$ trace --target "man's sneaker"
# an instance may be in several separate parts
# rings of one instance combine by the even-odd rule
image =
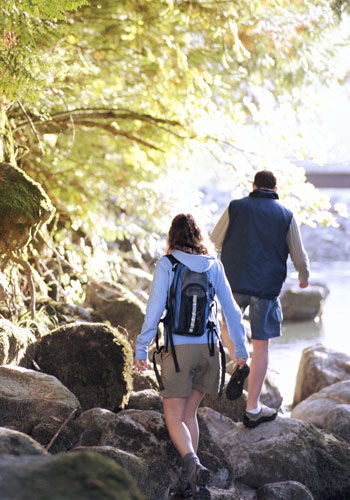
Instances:
[[[210,480],[210,471],[202,465],[199,462],[193,469],[192,473],[191,473],[189,478],[189,482],[191,486],[193,499],[201,499],[205,500],[210,499],[210,492],[206,487]]]
[[[264,422],[271,421],[275,419],[277,415],[277,410],[273,408],[268,407],[262,404],[260,411],[256,414],[246,411],[243,420],[244,425],[251,428],[255,427]]]

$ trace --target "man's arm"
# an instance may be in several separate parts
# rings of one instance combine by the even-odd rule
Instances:
[[[217,252],[219,253],[221,252],[222,246],[226,233],[229,223],[229,216],[228,207],[227,207],[218,221],[210,235],[210,239],[214,244]]]
[[[302,289],[308,286],[310,271],[309,259],[307,254],[303,246],[300,231],[294,216],[293,215],[287,236],[287,242],[292,262],[294,266],[298,273],[299,282]]]

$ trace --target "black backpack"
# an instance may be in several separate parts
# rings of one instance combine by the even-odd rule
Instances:
[[[167,298],[166,307],[166,315],[160,320],[164,323],[165,337],[165,345],[160,347],[158,331],[156,337],[156,343],[157,349],[153,356],[154,369],[156,374],[160,389],[164,389],[156,364],[155,355],[160,353],[164,347],[167,353],[170,345],[176,371],[179,372],[180,370],[173,341],[173,334],[188,336],[201,336],[207,328],[208,334],[208,345],[211,356],[214,356],[215,348],[215,336],[217,336],[217,316],[215,296],[215,291],[209,277],[207,272],[196,272],[191,270],[172,255],[165,255],[170,260],[174,274]],[[225,353],[221,342],[219,338],[219,348],[221,355],[221,380],[219,394],[221,395],[223,387],[226,368],[225,363]]]

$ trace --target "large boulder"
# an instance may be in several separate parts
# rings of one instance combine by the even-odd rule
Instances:
[[[36,441],[27,435],[18,431],[4,427],[0,427],[0,455],[45,455],[49,453]]]
[[[299,287],[291,287],[283,289],[280,298],[283,314],[283,319],[289,321],[307,321],[315,319],[317,317],[322,315],[323,304],[326,297],[327,297],[328,291],[323,287],[315,285],[311,285],[303,290]]]
[[[42,371],[56,377],[77,396],[84,410],[89,408],[100,407],[111,410],[117,410],[124,407],[127,402],[129,393],[132,389],[132,377],[133,355],[129,342],[118,330],[102,323],[73,323],[58,328],[52,331],[35,344],[35,351],[23,361],[29,367],[32,355],[35,362],[35,366],[39,366]]]
[[[24,456],[16,457],[8,455],[0,456],[0,495],[2,500],[26,500],[30,499],[41,500],[47,499],[54,500],[100,500],[104,499],[117,500],[144,500],[144,496],[140,492],[135,482],[127,471],[110,459],[98,454],[85,451],[59,454],[55,456]]]
[[[350,379],[350,356],[344,353],[333,350],[321,344],[316,344],[305,349],[304,348],[298,370],[293,401],[293,407],[298,404],[312,394],[319,391],[323,388],[346,379]]]
[[[115,286],[108,283],[102,283],[100,284],[95,283],[87,285],[86,294],[85,305],[92,308],[104,321],[109,321],[112,325],[125,331],[130,343],[134,348],[136,338],[140,332],[143,324],[145,312],[145,306],[134,295],[127,296]]]
[[[57,437],[50,451],[55,452],[73,447],[78,438],[78,430],[72,421],[66,419],[80,411],[80,404],[77,398],[56,378],[47,374],[19,367],[6,365],[0,367],[0,426],[11,428],[29,435],[44,445],[48,445],[62,425],[67,420],[67,423]]]
[[[159,500],[167,498],[170,486],[175,483],[180,472],[180,458],[170,440],[165,424],[164,417],[160,412],[143,410],[124,410],[117,414],[100,408],[95,408],[83,412],[78,419],[78,423],[83,430],[80,441],[78,446],[91,447],[111,447],[117,450],[121,450],[133,457],[134,467],[128,471],[133,474],[137,472],[136,479],[142,491],[146,492],[148,500]]]
[[[18,364],[24,355],[28,346],[34,343],[36,339],[30,330],[18,326],[5,319],[0,319],[0,365],[9,364]]]
[[[337,435],[350,442],[350,379],[329,386],[316,393],[311,395],[300,403],[293,409],[291,414],[292,418],[296,418],[315,425],[332,433]]]
[[[317,500],[345,500],[350,497],[350,448],[349,444],[319,430],[313,426],[294,419],[277,417],[274,421],[262,424],[252,429],[245,428],[242,424],[238,424],[208,408],[200,408],[199,413],[202,419],[201,440],[208,432],[211,438],[222,451],[227,462],[231,465],[233,473],[233,479],[252,488],[257,489],[267,484],[289,481],[295,481],[305,486]]]
[[[303,485],[295,481],[284,481],[286,482],[281,482],[264,485],[257,490],[257,500],[315,500],[309,489]]]
[[[46,194],[40,185],[34,181],[19,168],[7,163],[0,163],[0,232],[1,236],[0,241],[0,255],[23,248],[33,237],[39,228],[50,219],[55,210]]]
[[[80,441],[79,446],[92,447],[104,447],[108,446],[125,452],[141,459],[143,464],[147,464],[147,469],[143,468],[137,480],[141,490],[147,492],[148,500],[162,500],[168,497],[169,488],[177,481],[181,465],[181,460],[170,439],[165,424],[164,417],[160,412],[148,410],[136,410],[132,409],[122,411],[117,414],[102,409],[96,408],[84,411],[78,419],[78,423],[83,430]],[[207,432],[201,436],[198,453],[202,463],[210,469],[212,473],[211,487],[221,489],[232,489],[232,475],[231,466],[227,461],[223,452]],[[231,498],[226,496],[220,496],[218,491],[217,496],[212,498]]]

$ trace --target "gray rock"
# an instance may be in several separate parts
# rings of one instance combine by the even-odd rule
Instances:
[[[319,427],[337,435],[350,442],[350,379],[333,384],[310,396],[297,405],[292,411],[291,417],[299,419],[305,422],[311,423]]]
[[[297,287],[286,288],[282,292],[280,298],[283,314],[283,319],[289,321],[306,321],[315,319],[315,317],[322,315],[322,310],[324,301],[327,295],[327,291],[322,287],[313,285],[308,285],[310,286],[304,289]]]
[[[48,444],[64,422],[74,411],[80,412],[80,404],[77,398],[56,378],[47,374],[19,367],[6,365],[0,367],[0,426],[8,427],[29,435],[44,445]],[[55,445],[51,451],[60,451],[60,449],[67,449],[77,441],[77,431],[74,427],[74,423],[70,421],[65,427],[56,440]],[[42,440],[36,431],[41,426],[46,426],[50,431]]]
[[[87,286],[85,304],[90,307],[101,317],[109,321],[112,325],[125,331],[130,343],[134,347],[136,336],[140,333],[144,319],[145,311],[145,307],[143,303],[130,293],[128,297],[124,296],[122,291],[116,286],[106,283],[99,284],[94,283]]]
[[[269,484],[264,485],[257,490],[257,500],[315,500],[308,488],[301,484],[295,481],[284,481],[286,482],[281,482]]]
[[[126,409],[153,410],[162,411],[163,407],[162,399],[157,391],[152,389],[142,390],[144,391],[132,392],[130,395],[128,405]]]
[[[211,438],[220,448],[232,468],[234,480],[256,489],[271,483],[290,481],[296,481],[306,486],[317,500],[334,500],[350,498],[350,447],[345,441],[337,439],[333,436],[320,431],[313,426],[294,419],[277,417],[275,421],[264,423],[253,429],[246,428],[241,424],[237,424],[208,408],[200,408],[199,410]]]
[[[181,460],[170,440],[165,424],[163,415],[157,411],[127,410],[122,411],[117,414],[100,408],[95,408],[83,412],[78,421],[79,425],[84,429],[78,446],[110,447],[121,450],[141,461],[137,463],[147,464],[147,469],[142,467],[142,471],[136,479],[142,491],[148,491],[148,500],[162,500],[167,498],[170,485],[175,484],[180,473]]]
[[[12,429],[4,428],[0,428],[0,455],[44,455],[49,453],[39,443],[27,435]]]
[[[293,407],[298,404],[312,394],[317,392],[326,387],[346,379],[350,379],[350,356],[344,353],[335,351],[321,344],[318,344],[304,349],[302,355],[298,370],[293,401]]]

